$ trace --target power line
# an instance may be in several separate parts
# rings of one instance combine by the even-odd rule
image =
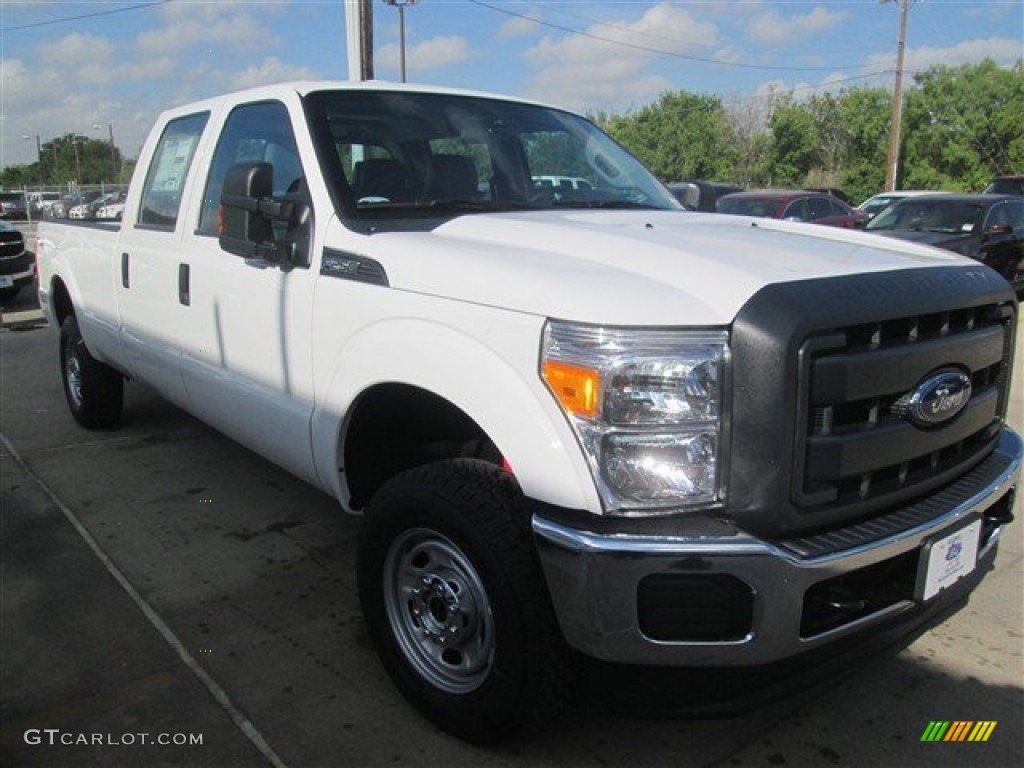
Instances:
[[[625,41],[608,38],[593,33],[546,21],[478,0],[469,0],[471,3],[505,15],[528,20],[542,26],[611,44],[655,54],[692,61],[746,69],[800,72],[830,71],[840,68],[862,69],[868,65],[832,65],[825,67],[801,67],[777,65],[758,65],[690,55],[651,47]]]
[[[10,27],[0,28],[0,33],[4,33],[56,25],[70,22],[122,13],[169,3],[173,0],[157,0],[155,1],[89,13],[37,22]]]
[[[544,8],[548,12],[582,21],[595,26],[601,26],[639,36],[668,41],[696,48],[711,50],[721,49],[721,45],[713,46],[679,39],[647,32],[640,32],[621,25],[608,22],[563,10],[550,5]],[[801,51],[791,52],[775,51],[772,56],[797,57],[819,56],[823,55],[817,51]],[[869,48],[860,47],[856,48],[829,51],[830,54],[843,53],[873,53],[882,51],[881,47]],[[540,19],[528,15],[525,17],[540,23]]]

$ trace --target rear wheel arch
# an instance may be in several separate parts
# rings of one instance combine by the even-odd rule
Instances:
[[[55,277],[51,283],[50,298],[54,318],[56,326],[60,328],[65,318],[71,315],[75,315],[74,306],[69,290],[61,278]]]

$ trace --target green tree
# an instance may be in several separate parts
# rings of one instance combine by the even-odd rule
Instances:
[[[770,122],[773,141],[768,159],[769,180],[772,185],[800,187],[818,160],[819,155],[820,137],[811,111],[805,106],[789,101],[778,106],[773,113]]]
[[[656,102],[630,114],[612,116],[602,121],[604,128],[634,154],[663,181],[670,181],[688,178],[720,179],[730,177],[732,170],[732,148],[728,141],[729,125],[727,116],[720,100],[716,97],[681,91],[663,94]]]
[[[730,154],[733,160],[732,170],[725,178],[748,187],[766,186],[769,175],[767,168],[772,142],[768,118],[774,108],[774,101],[756,98],[738,101],[728,107],[727,112],[729,131]]]
[[[844,127],[844,164],[840,185],[854,201],[859,202],[882,190],[885,183],[885,168],[891,109],[891,97],[884,88],[855,88],[844,92],[839,103],[839,115]]]
[[[65,185],[73,182],[81,185],[107,183],[121,183],[125,177],[125,162],[119,150],[108,142],[74,134],[68,134],[41,144],[38,161],[26,165],[6,166],[0,174],[0,183],[8,187],[33,186],[41,184],[52,185]]]
[[[967,191],[981,189],[992,176],[1020,172],[1024,164],[1024,70],[1020,61],[1012,68],[1004,68],[987,59],[979,63],[955,67],[935,66],[915,76],[915,86],[907,94],[900,185],[907,187],[937,188]]]

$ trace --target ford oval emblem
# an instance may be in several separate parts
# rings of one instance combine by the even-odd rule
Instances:
[[[920,427],[931,427],[947,422],[963,410],[970,400],[972,390],[971,379],[963,371],[946,369],[935,373],[929,376],[893,405],[894,413]]]

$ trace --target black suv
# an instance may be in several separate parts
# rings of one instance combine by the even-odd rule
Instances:
[[[1024,196],[1024,175],[996,177],[983,191],[984,193],[997,194],[1007,194],[1019,196]]]
[[[0,219],[25,220],[27,217],[27,206],[25,196],[23,192],[16,192],[6,191],[0,193]]]
[[[25,250],[25,246],[23,234],[13,226],[4,221],[0,220],[0,300],[9,300],[14,298],[21,288],[33,282],[35,268],[33,255]]]

